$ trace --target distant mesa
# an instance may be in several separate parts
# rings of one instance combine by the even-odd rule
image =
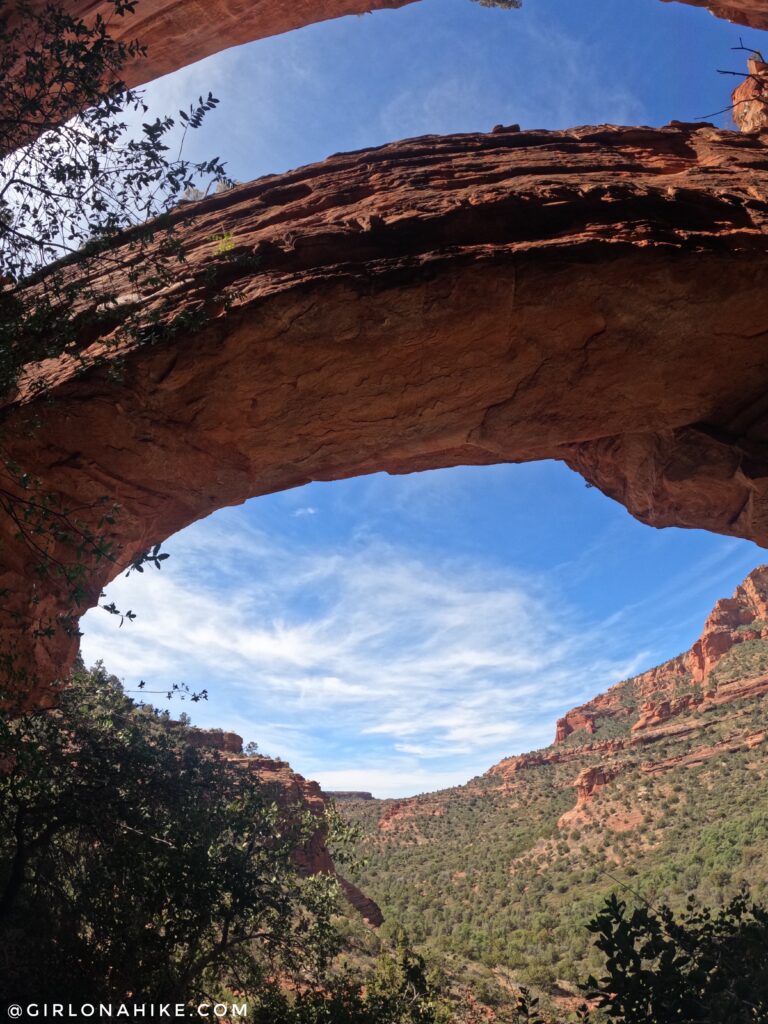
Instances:
[[[335,791],[325,790],[327,796],[337,801],[373,800],[374,798],[370,792],[364,791]]]
[[[243,748],[243,738],[234,732],[226,732],[220,729],[202,729],[193,727],[188,730],[185,738],[190,745],[196,748],[205,748],[216,749],[223,752],[235,754],[242,754]]]

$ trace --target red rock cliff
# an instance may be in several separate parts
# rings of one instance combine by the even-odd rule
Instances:
[[[363,151],[237,188],[172,215],[189,251],[184,280],[164,294],[145,294],[141,303],[187,325],[162,342],[108,349],[109,337],[83,340],[80,356],[104,356],[105,364],[80,373],[76,354],[28,368],[28,380],[44,387],[40,396],[26,386],[7,398],[2,417],[9,456],[95,528],[105,497],[121,505],[113,536],[121,557],[93,575],[90,598],[136,554],[218,507],[291,486],[382,470],[399,473],[451,465],[559,458],[650,524],[702,527],[768,544],[768,353],[757,341],[768,329],[768,164],[764,137],[723,132],[708,126],[674,125],[663,129],[599,127],[560,132],[498,130],[492,134],[428,137]],[[20,684],[39,705],[56,699],[48,684],[65,673],[76,651],[76,638],[50,626],[67,607],[55,581],[35,589],[34,556],[9,522],[2,524],[0,586],[9,592],[0,638],[29,676]],[[233,249],[221,257],[214,239],[228,231]],[[221,288],[238,290],[230,312],[221,305]],[[110,373],[109,361],[121,356],[121,374]]]
[[[768,0],[678,0],[696,6],[705,8],[718,17],[755,28],[762,29],[768,29]]]
[[[287,762],[259,755],[247,756],[242,754],[243,739],[239,735],[219,730],[189,729],[185,737],[193,746],[219,750],[236,772],[254,773],[268,789],[279,804],[301,804],[319,817],[327,807],[327,798],[318,784],[293,771]],[[378,905],[337,872],[327,846],[324,829],[318,829],[304,848],[296,852],[296,862],[306,874],[330,874],[335,876],[346,899],[371,926],[378,927],[383,923],[384,918]]]
[[[581,728],[585,734],[593,734],[601,719],[636,717],[631,732],[638,733],[702,706],[718,702],[718,695],[709,684],[710,675],[725,654],[738,644],[748,640],[768,639],[768,565],[762,565],[753,570],[736,589],[733,597],[718,600],[705,622],[701,636],[688,651],[661,665],[628,681],[620,683],[593,700],[569,712],[557,722],[555,744],[560,743]],[[739,684],[744,696],[758,695],[766,680],[761,678]],[[679,694],[677,690],[690,684],[699,684],[692,692]],[[728,700],[740,699],[730,694]]]
[[[741,131],[758,131],[768,126],[768,64],[756,54],[748,59],[748,76],[732,93],[733,117]]]

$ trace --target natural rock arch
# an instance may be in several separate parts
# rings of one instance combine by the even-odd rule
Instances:
[[[182,327],[155,345],[130,343],[115,374],[106,350],[106,364],[81,373],[71,358],[29,367],[27,383],[3,410],[2,436],[10,457],[88,519],[90,504],[107,495],[122,505],[115,530],[122,557],[96,574],[91,597],[140,551],[217,508],[302,483],[385,470],[397,473],[444,466],[561,458],[646,523],[706,528],[768,544],[768,168],[764,134],[738,135],[708,126],[675,124],[664,129],[599,127],[560,132],[518,132],[514,126],[486,135],[426,137],[350,154],[234,189],[174,213],[189,254],[189,266],[170,297]],[[76,651],[76,639],[59,630],[45,636],[45,624],[65,610],[61,591],[34,589],[34,557],[6,522],[0,586],[8,596],[1,640],[31,669],[28,700],[49,703],[48,683],[64,674]],[[215,299],[219,270],[240,293],[228,312]],[[234,247],[224,258],[217,250],[222,231]],[[29,389],[33,380],[45,387],[41,397]],[[147,295],[147,307],[169,296]]]
[[[133,14],[117,20],[112,14],[114,7],[108,0],[66,0],[65,8],[75,16],[87,18],[100,13],[111,20],[114,38],[129,40],[137,38],[147,47],[147,55],[126,69],[125,79],[130,86],[140,85],[225,49],[323,21],[380,10],[405,7],[419,0],[291,0],[290,4],[281,0],[189,0],[141,0]],[[707,9],[716,16],[757,29],[768,29],[768,0],[664,0],[664,2],[682,2]],[[43,6],[44,0],[32,0],[32,4]]]
[[[419,0],[293,0],[288,5],[280,0],[207,0],[202,10],[198,0],[142,0],[133,16],[124,20],[122,32],[125,38],[138,37],[148,48],[147,58],[134,66],[129,75],[131,84],[140,84],[224,49],[319,22],[349,15],[403,7]],[[665,2],[682,2],[705,8],[716,16],[757,29],[768,29],[768,0],[665,0]],[[108,13],[108,6],[88,0],[69,0],[69,5],[84,15],[90,14],[100,7]]]

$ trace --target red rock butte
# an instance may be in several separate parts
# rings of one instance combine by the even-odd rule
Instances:
[[[171,215],[189,257],[182,277],[170,290],[141,296],[148,313],[159,308],[174,326],[161,341],[110,348],[110,335],[83,337],[79,356],[104,358],[86,371],[74,355],[29,366],[18,392],[5,398],[2,414],[5,455],[96,530],[105,497],[121,505],[113,535],[120,557],[95,571],[80,610],[95,602],[102,587],[146,548],[220,507],[284,488],[378,471],[397,473],[458,465],[559,458],[648,525],[704,528],[768,544],[768,131],[738,134],[699,124],[674,123],[663,129],[598,126],[551,133],[499,126],[493,133],[414,139],[331,159],[179,208]],[[55,625],[72,609],[64,587],[35,578],[37,555],[7,520],[1,532],[0,587],[6,595],[0,633],[10,685],[32,706],[50,704],[77,651],[77,636]],[[142,4],[147,20],[134,26],[153,50],[151,10],[159,19],[181,17],[185,3]],[[290,18],[312,20],[348,12],[353,4],[293,4]],[[203,55],[168,31],[175,67]],[[766,12],[766,0],[716,10],[758,19]],[[242,39],[211,34],[211,50],[253,37],[244,27]],[[248,3],[248,18],[286,5]],[[222,287],[236,297],[230,308],[220,302]]]

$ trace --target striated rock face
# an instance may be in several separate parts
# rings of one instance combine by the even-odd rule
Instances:
[[[762,673],[755,677],[714,686],[711,677],[723,657],[736,646],[746,641],[768,639],[768,565],[762,565],[753,570],[737,588],[732,598],[719,599],[706,621],[701,635],[688,651],[655,668],[632,679],[618,684],[588,703],[570,712],[558,722],[554,744],[560,743],[579,729],[592,735],[602,719],[635,719],[631,727],[632,734],[641,733],[689,712],[702,711],[747,697],[757,697],[768,691],[768,679]],[[681,688],[690,691],[680,693]]]
[[[732,92],[733,118],[742,132],[757,131],[768,127],[768,64],[756,55],[748,59],[748,77]]]
[[[768,544],[768,354],[768,150],[764,136],[722,132],[708,126],[675,125],[662,129],[599,127],[560,132],[497,130],[493,134],[427,137],[342,156],[280,176],[269,177],[174,212],[190,260],[177,287],[142,299],[149,313],[168,300],[177,325],[164,341],[109,348],[109,336],[83,338],[82,355],[104,357],[103,365],[81,373],[74,355],[32,366],[18,394],[7,396],[1,418],[9,456],[95,529],[106,498],[121,505],[113,535],[121,556],[94,574],[89,599],[138,553],[216,508],[287,487],[383,470],[398,473],[445,466],[560,458],[648,524],[706,528]],[[31,675],[19,684],[33,705],[56,700],[49,683],[67,673],[77,640],[51,625],[67,604],[52,582],[35,590],[34,556],[7,521],[2,526],[0,585],[11,594],[0,637]],[[233,247],[221,255],[215,240],[227,231]],[[236,289],[229,312],[221,290]]]
[[[235,733],[214,729],[207,730],[195,728],[190,728],[186,734],[185,739],[192,747],[217,749],[222,752],[236,754],[242,754],[243,741],[242,737]]]
[[[273,795],[272,798],[280,804],[301,804],[319,817],[327,806],[327,796],[316,782],[308,780],[292,770],[287,762],[259,755],[255,756],[242,755],[243,739],[236,734],[215,730],[190,729],[184,738],[194,746],[219,750],[236,772],[255,774]],[[337,872],[327,846],[324,829],[318,829],[304,847],[296,852],[295,859],[302,872],[308,874],[330,874],[335,876],[346,899],[369,925],[379,927],[385,920],[378,905]]]
[[[768,0],[675,0],[675,2],[683,2],[708,9],[715,16],[754,28],[763,29],[768,29]]]

